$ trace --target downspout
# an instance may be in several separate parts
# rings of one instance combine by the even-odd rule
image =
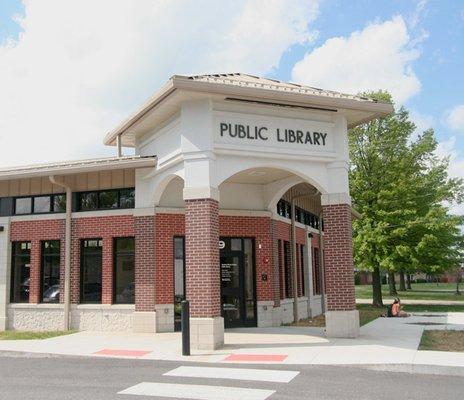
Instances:
[[[62,187],[66,190],[66,211],[65,234],[65,271],[64,294],[64,321],[63,319],[64,330],[69,330],[70,328],[69,318],[70,314],[70,288],[71,284],[70,280],[71,276],[71,243],[72,201],[72,193],[71,188],[67,185],[63,183],[56,181],[55,176],[49,176],[49,179],[52,184]]]
[[[120,159],[121,158],[123,154],[122,153],[122,143],[121,134],[120,134],[116,136],[117,151],[117,155]]]

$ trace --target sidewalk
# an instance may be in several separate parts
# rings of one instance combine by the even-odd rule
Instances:
[[[464,313],[420,313],[404,319],[380,318],[362,327],[360,336],[356,339],[325,339],[323,328],[293,327],[232,329],[225,332],[225,348],[214,351],[194,351],[191,357],[181,357],[181,333],[138,334],[126,333],[84,332],[43,340],[17,341],[0,341],[0,351],[11,351],[81,356],[134,358],[152,360],[164,360],[224,363],[238,362],[249,363],[309,364],[318,365],[392,365],[459,367],[464,371],[464,353],[424,351],[417,350],[424,329],[455,329],[464,330]]]
[[[460,305],[464,306],[464,297],[463,300],[457,301],[432,300],[427,300],[401,299],[401,303],[406,305],[408,304],[413,305],[417,304],[422,305]],[[359,304],[372,304],[372,299],[356,299],[356,303]],[[386,306],[392,302],[392,299],[384,299],[384,302],[385,306]]]

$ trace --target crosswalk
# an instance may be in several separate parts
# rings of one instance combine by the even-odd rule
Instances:
[[[196,378],[201,379],[203,384],[205,379],[211,381],[211,385],[199,384],[191,384],[171,382],[142,382],[121,391],[117,394],[126,395],[133,395],[170,398],[198,400],[266,400],[275,393],[275,390],[249,387],[251,382],[257,382],[286,384],[292,381],[299,373],[299,371],[271,369],[237,368],[219,367],[181,366],[162,374],[166,377],[177,378]],[[230,386],[214,385],[214,379],[223,380],[240,381],[241,386]]]

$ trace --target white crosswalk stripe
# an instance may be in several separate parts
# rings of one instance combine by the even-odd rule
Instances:
[[[144,382],[137,385],[133,386],[118,393],[119,394],[154,396],[170,398],[175,398],[199,400],[252,400],[264,400],[276,392],[272,390],[254,389],[232,387],[200,385],[161,383]]]
[[[213,385],[158,382],[142,382],[126,389],[118,393],[124,395],[134,395],[158,397],[198,400],[265,400],[275,393],[275,390],[252,388],[248,388],[250,381],[286,384],[292,381],[300,372],[291,370],[244,368],[214,367],[192,366],[180,366],[163,374],[163,376],[174,379],[189,378],[194,378],[203,379],[202,384],[207,378]],[[243,387],[234,387],[214,385],[215,380],[228,380],[243,381]]]
[[[203,378],[228,379],[236,380],[257,381],[284,383],[288,383],[298,375],[299,371],[278,370],[260,369],[225,368],[201,367],[182,366],[163,374],[166,376],[188,377]]]

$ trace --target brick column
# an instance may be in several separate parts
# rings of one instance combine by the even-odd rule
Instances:
[[[323,206],[324,232],[324,259],[326,306],[326,332],[328,337],[357,337],[359,332],[359,318],[355,302],[354,271],[352,241],[351,208],[349,204],[336,204],[332,202]]]
[[[135,312],[133,318],[133,328],[134,332],[141,332],[152,333],[156,331],[155,296],[155,219],[152,214],[147,216],[140,216],[134,217],[135,249]]]
[[[219,228],[218,201],[208,198],[206,199],[190,199],[185,201],[186,266],[186,296],[190,302],[191,324],[191,344],[194,349],[215,349],[224,345],[224,323],[221,315],[219,249]]]

